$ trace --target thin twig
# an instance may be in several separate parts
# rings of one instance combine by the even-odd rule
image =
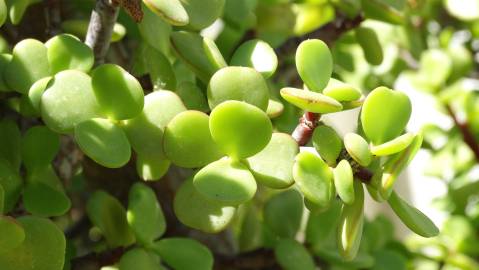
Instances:
[[[97,0],[95,7],[92,13],[86,37],[85,42],[91,49],[92,47],[95,57],[95,61],[96,65],[103,63],[109,48],[111,37],[113,32],[113,28],[118,16],[119,8],[115,1],[109,0]]]
[[[469,126],[467,122],[460,122],[455,113],[450,105],[446,105],[446,108],[449,114],[453,120],[455,124],[459,129],[463,137],[464,142],[466,143],[474,154],[477,161],[479,162],[479,144],[474,135],[469,128]]]

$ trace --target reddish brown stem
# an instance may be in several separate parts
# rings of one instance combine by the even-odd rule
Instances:
[[[446,108],[449,114],[453,120],[455,124],[459,129],[463,137],[464,142],[467,144],[474,154],[477,161],[479,162],[479,144],[471,131],[467,122],[460,122],[450,105],[446,105]]]
[[[320,115],[316,113],[306,112],[305,112],[303,116],[299,119],[299,123],[297,127],[295,129],[292,134],[292,136],[297,142],[299,146],[303,146],[307,144],[310,140],[312,136],[314,130],[317,126],[317,123],[320,117]]]

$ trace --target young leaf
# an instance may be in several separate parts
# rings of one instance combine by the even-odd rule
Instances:
[[[301,42],[297,49],[295,59],[298,72],[301,78],[311,91],[321,92],[327,85],[332,73],[333,67],[333,61],[331,53],[327,45],[323,41],[316,39],[312,39]]]
[[[375,145],[371,147],[371,152],[373,155],[380,156],[385,156],[394,154],[402,151],[411,144],[415,136],[414,134],[410,133],[406,133],[392,140],[379,145]]]
[[[280,93],[283,98],[290,103],[306,111],[323,114],[337,112],[342,110],[343,106],[339,102],[332,98],[322,94],[311,91],[288,87],[280,89]]]
[[[335,165],[341,151],[343,144],[341,139],[334,129],[326,125],[322,125],[315,128],[312,137],[312,142],[314,147],[321,157],[323,159],[331,166]]]
[[[355,198],[354,191],[354,178],[352,168],[347,160],[341,160],[333,171],[334,181],[335,187],[338,194],[342,201],[346,204],[350,205],[354,202]]]
[[[345,148],[350,156],[357,162],[362,166],[366,167],[370,164],[372,160],[372,156],[370,151],[369,146],[365,139],[359,135],[354,133],[349,133],[344,136],[344,144]]]

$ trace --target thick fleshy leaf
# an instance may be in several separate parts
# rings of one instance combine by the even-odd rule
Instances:
[[[213,140],[215,141],[223,152],[232,157],[237,159],[246,158],[259,152],[267,145],[271,138],[272,134],[272,125],[266,113],[254,106],[244,102],[231,100],[224,102],[216,107],[210,114],[210,129]]]
[[[269,118],[275,118],[279,116],[283,113],[284,109],[284,105],[280,101],[273,99],[269,99],[268,104],[268,106],[266,112]]]
[[[7,18],[8,12],[7,7],[5,3],[5,0],[1,0],[0,3],[0,26],[2,26],[5,22]]]
[[[92,88],[95,95],[100,106],[102,113],[110,118],[117,120],[122,120],[132,118],[141,113],[144,105],[144,96],[142,87],[137,79],[119,66],[112,64],[103,64],[92,71]]]
[[[216,200],[226,204],[237,205],[245,202],[253,198],[257,188],[256,182],[253,176],[246,166],[240,162],[227,158],[223,158],[208,165],[201,169],[193,178],[193,183],[198,192],[210,200]]]
[[[106,119],[97,118],[93,118],[82,122],[75,127],[75,140],[82,151],[96,162],[106,167],[113,168],[121,167],[129,161],[131,154],[130,144],[124,131],[117,125]]]
[[[228,100],[234,100],[243,101],[256,106],[264,111],[267,109],[269,97],[269,91],[266,82],[261,74],[253,69],[248,67],[226,67],[216,72],[210,80],[207,93],[208,101],[210,108],[213,109],[220,104]]]
[[[86,74],[80,71],[70,70],[58,72],[48,84],[47,88],[43,94],[41,100],[41,109],[42,119],[49,128],[58,133],[67,133],[72,132],[75,125],[85,120],[90,119],[99,115],[99,107],[91,86],[91,78]]]
[[[225,0],[179,0],[182,2],[183,6],[188,14],[189,18],[189,22],[188,26],[196,30],[200,30],[212,24],[216,19],[220,17],[223,11]]]
[[[236,211],[236,207],[232,206],[227,206],[217,201],[207,199],[197,191],[193,184],[192,179],[186,179],[175,194],[174,203],[174,211],[177,218],[184,224],[195,229],[208,233],[216,233],[225,229],[232,220]]]
[[[391,157],[385,162],[383,172],[379,189],[380,194],[383,199],[388,199],[394,187],[394,184],[402,171],[409,164],[416,154],[422,145],[423,137],[421,133],[420,133],[415,136],[413,140],[407,148]]]
[[[179,0],[171,0],[167,1],[159,0],[143,0],[144,4],[155,13],[161,17],[170,24],[178,26],[186,25],[189,23],[189,19],[188,15],[186,11]]]
[[[276,55],[273,49],[269,44],[261,40],[255,39],[254,40],[250,40],[242,44],[235,52],[231,58],[230,64],[233,66],[237,66],[250,67],[261,73],[265,78],[269,77],[275,72],[278,65],[278,60]]]
[[[23,182],[20,176],[18,171],[13,168],[6,160],[0,158],[0,183],[4,190],[4,207],[3,211],[6,213],[10,212],[16,204],[19,198],[22,191],[22,184]]]
[[[13,50],[12,59],[4,70],[4,78],[7,84],[10,88],[23,94],[26,94],[33,83],[39,79],[50,75],[50,68],[47,55],[47,49],[45,45],[39,41],[34,39],[25,39],[16,44]]]
[[[0,264],[3,270],[62,270],[64,265],[65,257],[66,243],[64,234],[54,223],[47,219],[30,216],[26,216],[17,219],[18,224],[23,227],[25,234],[25,238],[21,245],[6,252],[0,252]]]
[[[136,237],[137,240],[144,245],[148,245],[161,236],[166,231],[166,223],[164,215],[155,193],[151,188],[141,183],[136,183],[131,188],[129,194],[128,201],[127,220]]]
[[[20,169],[21,161],[21,139],[22,135],[18,126],[12,119],[5,118],[0,121],[0,158],[5,160],[11,165],[13,169],[18,170]]]
[[[10,21],[11,21],[13,25],[16,25],[20,23],[22,19],[24,14],[29,6],[40,1],[41,0],[18,0],[16,1],[7,1],[8,5]]]
[[[294,238],[298,231],[299,230],[303,213],[303,203],[301,195],[296,189],[290,189],[275,195],[268,200],[265,205],[263,214],[264,222],[273,233],[280,237],[289,238]]]
[[[293,176],[295,181],[298,185],[305,198],[314,204],[324,209],[328,208],[331,202],[331,198],[336,196],[333,180],[333,174],[331,170],[323,160],[318,156],[310,152],[305,151],[297,154],[293,170]]]
[[[274,250],[276,259],[281,267],[285,270],[312,270],[316,269],[316,267],[313,258],[306,248],[300,243],[293,239],[281,239],[277,244]]]
[[[148,181],[155,181],[161,179],[161,177],[165,175],[169,168],[171,162],[161,153],[159,154],[149,154],[137,153],[136,162],[136,170],[138,174],[143,180]]]
[[[283,189],[291,186],[294,182],[292,171],[295,157],[299,151],[298,143],[289,135],[282,133],[273,133],[271,140],[265,148],[260,152],[253,156],[248,158],[247,161],[249,168],[252,172],[258,182],[271,188]]]
[[[7,252],[21,245],[25,239],[25,232],[22,226],[13,218],[8,216],[4,216],[0,215],[0,253]]]
[[[393,139],[402,133],[409,120],[411,113],[411,103],[407,95],[401,92],[392,90],[385,87],[378,87],[368,94],[363,105],[361,113],[361,119],[362,127],[366,135],[371,141],[373,144],[377,145]]]
[[[312,140],[313,145],[323,160],[325,160],[330,166],[334,166],[339,155],[342,149],[343,144],[341,139],[334,129],[326,125],[322,125],[315,128],[313,133]]]
[[[48,166],[53,160],[60,149],[60,139],[59,135],[53,132],[45,126],[34,126],[27,130],[23,137],[22,144],[22,157],[23,163],[28,170],[32,170],[36,168],[42,168]]]
[[[355,29],[355,36],[357,41],[361,47],[363,51],[364,56],[368,63],[375,65],[380,65],[383,60],[383,51],[377,35],[373,29],[366,27],[359,27]]]
[[[216,144],[212,139],[209,127],[209,116],[203,112],[195,111],[186,111],[178,114],[170,121],[166,127],[164,134],[163,146],[165,155],[173,163],[181,167],[192,168],[202,167],[222,157],[223,155]]]
[[[354,187],[355,199],[353,205],[348,205],[344,204],[341,211],[340,221],[338,231],[338,247],[341,255],[344,259],[349,261],[355,258],[357,254],[361,240],[364,220],[364,191],[361,182],[355,180]]]
[[[396,24],[402,24],[404,21],[404,16],[397,10],[393,6],[389,5],[387,1],[379,0],[361,0],[361,5],[366,17],[372,19],[382,21],[387,23]]]
[[[138,269],[147,270],[159,270],[159,260],[157,259],[155,254],[153,254],[142,248],[133,248],[122,255],[122,256],[119,262],[119,270],[134,270]]]
[[[341,111],[343,107],[339,102],[332,98],[322,94],[311,91],[294,88],[287,87],[280,90],[280,93],[283,98],[290,103],[306,111],[323,114],[336,112]]]
[[[3,75],[8,65],[12,59],[13,56],[11,54],[3,53],[1,54],[0,55],[0,92],[4,91],[5,92],[13,90],[8,86],[6,80]]]
[[[210,110],[205,94],[195,83],[184,81],[177,86],[175,91],[184,103],[186,107],[190,110],[195,110],[205,112],[209,112]]]
[[[46,77],[36,81],[30,88],[28,92],[28,99],[30,104],[35,111],[37,115],[41,115],[41,99],[43,94],[48,86],[48,84],[52,78],[53,77]]]
[[[151,157],[156,156],[166,158],[163,153],[163,139],[164,129],[171,119],[181,112],[185,111],[186,107],[178,96],[174,92],[161,90],[159,91],[155,91],[145,96],[143,112],[135,118],[124,121],[122,127],[126,131],[129,140],[134,150],[138,153]]]
[[[301,78],[311,91],[321,92],[327,85],[332,73],[333,67],[333,61],[331,53],[327,45],[322,41],[317,39],[305,40],[298,46],[295,57],[297,70]]]
[[[415,136],[414,134],[410,133],[406,133],[392,140],[379,145],[375,145],[371,147],[371,153],[374,155],[381,156],[385,156],[394,154],[399,152],[403,150],[410,145],[413,140]]]
[[[208,59],[212,65],[219,69],[223,68],[227,66],[227,64],[216,44],[214,40],[211,39],[206,37],[203,37],[203,47],[205,52]]]
[[[158,254],[163,261],[174,269],[191,270],[209,270],[213,268],[213,255],[207,247],[195,240],[187,238],[165,238],[153,243],[152,250]]]
[[[357,162],[362,166],[366,167],[370,164],[372,160],[372,156],[367,141],[359,135],[354,133],[349,133],[344,136],[344,145],[349,155]]]
[[[325,89],[322,91],[324,95],[331,97],[338,101],[343,102],[348,102],[358,100],[361,96],[361,91],[358,89],[349,84],[343,82],[333,78],[331,78],[328,83]]]
[[[172,29],[171,25],[169,24],[161,18],[148,8],[144,6],[142,8],[144,15],[142,20],[138,25],[139,32],[144,41],[150,46],[163,53],[166,53],[169,49],[169,39]]]
[[[76,37],[68,34],[60,34],[48,40],[45,44],[47,48],[47,55],[51,70],[53,74],[63,70],[74,69],[87,72],[92,68],[94,61],[93,51]]]
[[[154,90],[164,89],[173,90],[176,88],[176,78],[171,64],[164,54],[159,51],[153,47],[146,45],[146,47],[143,52],[143,57],[149,74],[153,85]]]
[[[126,210],[116,198],[103,191],[97,191],[92,194],[87,203],[86,211],[89,218],[93,224],[100,229],[107,242],[110,247],[129,246],[135,241],[135,237],[128,224]]]
[[[407,227],[417,234],[424,237],[433,237],[439,234],[439,230],[429,218],[417,209],[406,202],[394,192],[392,192],[389,198],[388,202],[391,207],[396,214],[402,221]]]
[[[171,39],[171,48],[175,51],[177,55],[186,65],[190,67],[201,80],[206,83],[208,82],[210,78],[218,69],[208,58],[203,46],[203,38],[199,34],[191,32],[183,31],[172,32],[170,37]]]
[[[28,212],[37,216],[47,217],[64,215],[71,207],[71,202],[69,198],[62,189],[60,190],[39,180],[27,183],[23,193],[23,203],[25,208]],[[58,184],[60,184],[58,179]]]
[[[354,190],[354,178],[352,168],[347,160],[341,160],[333,171],[334,181],[335,187],[338,194],[341,199],[344,203],[349,205],[353,203],[355,199]]]

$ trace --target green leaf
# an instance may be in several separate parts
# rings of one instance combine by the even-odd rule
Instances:
[[[4,53],[0,54],[0,92],[6,92],[14,90],[10,88],[7,84],[6,79],[5,79],[3,74],[4,74],[6,69],[8,65],[12,59],[13,56],[11,54]]]
[[[50,68],[47,55],[47,49],[45,45],[39,41],[34,39],[25,39],[16,44],[13,50],[12,59],[4,70],[4,78],[7,84],[10,88],[23,94],[27,93],[32,84],[39,79],[50,75]]]
[[[8,118],[3,118],[5,119],[0,120],[0,157],[6,161],[11,165],[13,169],[18,170],[20,169],[21,161],[21,134],[18,126],[13,120]]]
[[[228,158],[224,158],[209,164],[196,173],[193,179],[193,183],[198,192],[210,200],[216,200],[229,205],[238,205],[252,199],[257,189],[257,185],[253,176],[246,166],[240,162]]]
[[[166,223],[164,215],[155,193],[151,188],[141,183],[136,183],[131,188],[129,194],[127,217],[128,223],[135,234],[137,240],[141,243],[146,246],[150,244],[162,235],[163,235],[166,229]]]
[[[213,255],[207,247],[195,240],[187,238],[166,238],[156,241],[152,248],[161,258],[165,263],[174,269],[183,270],[208,270],[213,268]]]
[[[14,1],[10,1],[6,2],[10,5],[8,5],[10,21],[11,21],[13,25],[16,25],[20,23],[22,19],[25,12],[29,6],[40,1],[41,0],[16,0]]]
[[[280,237],[289,238],[294,238],[300,227],[301,221],[303,214],[303,202],[300,193],[294,189],[289,189],[271,197],[265,204],[263,214],[264,221],[270,230]]]
[[[226,67],[217,71],[212,77],[209,83],[207,92],[208,102],[211,109],[228,100],[234,100],[243,101],[259,108],[264,111],[267,109],[269,97],[269,91],[266,82],[261,74],[252,68],[246,67]]]
[[[250,157],[264,149],[270,140],[272,135],[272,125],[266,113],[254,106],[244,102],[230,100],[219,105],[210,113],[210,129],[213,140],[215,141],[223,152],[232,157],[238,159]]]
[[[29,170],[33,170],[36,168],[42,168],[48,166],[53,160],[60,149],[60,139],[59,135],[53,132],[45,126],[33,126],[27,130],[23,137],[22,144],[22,159],[25,166]]]
[[[377,145],[371,147],[371,152],[373,155],[380,156],[385,156],[394,154],[402,151],[409,146],[412,142],[415,136],[414,134],[410,133],[406,133],[390,141]]]
[[[305,40],[298,46],[295,57],[296,67],[301,78],[311,91],[321,92],[327,85],[332,73],[333,67],[333,61],[331,53],[327,45],[322,41],[317,39]]]
[[[183,6],[188,14],[189,20],[188,26],[196,30],[200,30],[212,24],[215,20],[221,16],[223,11],[225,0],[179,0],[182,2]]]
[[[47,219],[30,216],[26,216],[17,219],[19,225],[23,227],[25,234],[25,238],[21,245],[6,252],[0,252],[0,264],[3,270],[62,270],[64,265],[66,244],[65,237],[63,233],[54,223]]]
[[[41,107],[42,119],[50,129],[58,133],[68,133],[72,132],[75,126],[79,123],[98,116],[100,109],[92,89],[90,76],[80,71],[70,70],[58,72],[48,84],[47,88],[41,98]]]
[[[112,248],[121,246],[125,247],[130,245],[135,242],[135,237],[128,224],[126,210],[116,198],[103,191],[97,191],[92,194],[87,203],[86,211],[88,216],[93,224],[100,229],[108,244]]]
[[[393,139],[402,133],[408,122],[411,114],[411,103],[407,95],[401,92],[392,90],[385,87],[379,87],[370,92],[363,105],[361,113],[361,121],[363,130],[372,143],[376,145],[389,141]],[[386,110],[383,108],[389,108]]]
[[[342,104],[332,98],[322,94],[311,91],[288,87],[280,89],[280,93],[283,98],[290,103],[306,111],[323,114],[337,112],[343,109]]]
[[[250,40],[242,44],[235,52],[231,58],[230,64],[233,66],[237,66],[250,67],[261,73],[265,78],[271,77],[275,72],[278,65],[278,60],[273,48],[267,43],[263,41],[258,39],[253,39],[255,40]]]
[[[308,251],[304,246],[293,239],[283,239],[279,241],[274,250],[276,259],[281,267],[286,270],[312,270],[316,269],[314,261],[311,255]]]
[[[52,74],[58,73],[63,70],[74,69],[87,72],[93,67],[94,60],[93,51],[76,37],[69,34],[60,34],[49,39],[45,44],[47,48],[47,54]]]
[[[92,72],[92,88],[95,95],[100,106],[102,113],[112,119],[121,120],[132,118],[141,113],[144,105],[144,97],[143,90],[138,80],[118,65],[110,64],[103,64],[96,68]]]
[[[353,101],[358,100],[361,96],[362,92],[358,89],[349,84],[343,82],[333,78],[331,78],[328,83],[325,89],[322,91],[324,95],[331,97],[338,101],[345,102]]]
[[[284,105],[279,100],[273,99],[270,98],[268,101],[268,106],[266,112],[269,118],[274,118],[278,117],[283,113],[284,109]]]
[[[402,24],[405,20],[404,16],[397,10],[389,4],[382,0],[361,0],[362,9],[365,14],[366,18],[382,21],[387,23],[396,24]]]
[[[144,13],[143,19],[141,21],[138,25],[139,31],[144,41],[150,46],[163,53],[169,52],[170,43],[169,45],[169,39],[171,32],[172,27],[170,25],[148,8],[142,5],[142,10]]]
[[[143,180],[148,181],[155,181],[160,179],[164,175],[165,175],[169,168],[171,162],[162,154],[143,154],[137,153],[136,160],[136,170],[138,174]]]
[[[341,160],[333,171],[334,181],[335,187],[338,194],[342,201],[346,204],[350,205],[354,202],[355,198],[354,191],[354,177],[352,169],[348,161],[346,160]]]
[[[223,155],[211,137],[209,126],[209,116],[204,113],[196,111],[186,111],[178,114],[169,122],[165,129],[163,145],[165,155],[173,163],[181,167],[192,168],[202,167],[222,157]]]
[[[407,269],[408,263],[407,258],[398,252],[390,250],[381,250],[377,252],[376,252],[374,258],[375,256],[375,265],[370,269],[375,270],[402,270]]]
[[[310,245],[314,248],[312,249],[323,248],[327,249],[330,243],[335,243],[334,240],[336,239],[337,227],[340,217],[341,208],[343,204],[340,200],[332,200],[331,207],[324,211],[319,213],[310,213],[308,218],[307,225],[305,233],[305,238],[307,243],[312,244]]]
[[[161,17],[166,21],[172,25],[179,26],[187,25],[189,23],[189,19],[188,15],[186,11],[179,0],[161,1],[163,0],[143,0],[143,2],[148,8]]]
[[[5,0],[1,0],[0,3],[0,26],[2,26],[5,22],[6,21],[8,12],[7,7],[5,3]]]
[[[175,91],[184,103],[186,107],[190,110],[195,110],[205,112],[209,112],[210,110],[206,97],[204,93],[195,83],[184,81],[177,86]]]
[[[372,159],[372,155],[369,149],[369,146],[366,140],[359,135],[354,133],[349,133],[344,136],[344,144],[345,148],[350,156],[357,162],[362,166],[366,167],[371,163]]]
[[[48,84],[52,78],[53,77],[46,77],[36,81],[30,88],[28,92],[28,100],[31,106],[35,111],[36,116],[37,115],[41,115],[41,99],[43,94],[48,86]]]
[[[439,230],[431,220],[425,215],[417,209],[409,204],[400,197],[393,191],[390,196],[388,202],[391,207],[396,214],[407,227],[417,234],[424,237],[433,237],[439,234]]]
[[[6,213],[10,212],[16,204],[19,198],[22,191],[22,186],[23,182],[18,172],[4,159],[0,159],[0,183],[4,190],[4,207],[3,212]]]
[[[7,252],[11,250],[16,248],[22,244],[25,239],[25,232],[22,226],[13,218],[6,216],[0,216],[0,253]]]
[[[182,60],[203,82],[207,83],[211,77],[218,69],[209,59],[203,46],[203,38],[199,34],[191,32],[183,31],[177,31],[170,34],[171,41],[171,47],[176,54],[177,54],[178,58]]]
[[[93,118],[82,122],[75,127],[75,140],[84,153],[96,162],[103,166],[110,168],[118,168],[123,166],[129,161],[131,154],[130,144],[124,131],[117,125],[106,119],[97,118]]]
[[[209,38],[205,37],[203,37],[203,48],[209,61],[213,65],[218,69],[219,69],[223,68],[227,66],[227,64],[216,44],[215,41]]]
[[[193,185],[192,178],[185,180],[176,193],[174,200],[174,211],[177,218],[184,224],[195,229],[208,233],[216,233],[225,229],[232,220],[236,211],[236,207],[232,206],[227,206],[217,201],[207,199],[202,195],[198,193]]]
[[[312,203],[320,208],[324,209],[328,208],[331,202],[332,198],[334,198],[336,194],[333,179],[333,174],[331,170],[323,160],[318,156],[310,152],[305,151],[298,154],[293,168],[293,176],[305,198]]]
[[[423,137],[421,133],[420,133],[415,136],[413,140],[407,148],[391,157],[384,163],[383,173],[381,179],[380,187],[379,188],[380,194],[383,199],[387,199],[391,193],[393,189],[397,178],[403,170],[412,160],[422,145]]]
[[[344,204],[341,211],[338,233],[338,247],[341,255],[345,260],[350,261],[354,259],[358,252],[362,236],[364,219],[364,191],[361,182],[355,180],[354,187],[355,199],[353,205],[348,205]]]
[[[154,90],[164,89],[173,90],[176,88],[176,78],[174,73],[173,68],[169,61],[163,53],[152,47],[147,45],[142,55],[146,64],[147,69],[151,78]]]
[[[299,148],[297,143],[290,135],[282,133],[273,133],[270,141],[266,147],[262,151],[247,159],[247,164],[258,182],[270,188],[283,189],[291,186],[294,182],[292,171],[295,157],[299,151]]]
[[[159,261],[154,254],[151,253],[144,249],[140,248],[133,248],[122,255],[122,256],[119,262],[119,270],[134,270],[138,269],[145,270],[159,270]]]
[[[380,65],[383,61],[383,50],[376,33],[373,29],[366,27],[359,27],[354,29],[356,39],[363,51],[364,56],[367,62],[373,65]]]
[[[328,163],[328,165],[332,166],[336,165],[336,161],[342,149],[343,144],[341,139],[334,129],[328,126],[324,125],[320,125],[314,129],[312,137],[312,142],[314,147],[321,157],[323,159]]]

